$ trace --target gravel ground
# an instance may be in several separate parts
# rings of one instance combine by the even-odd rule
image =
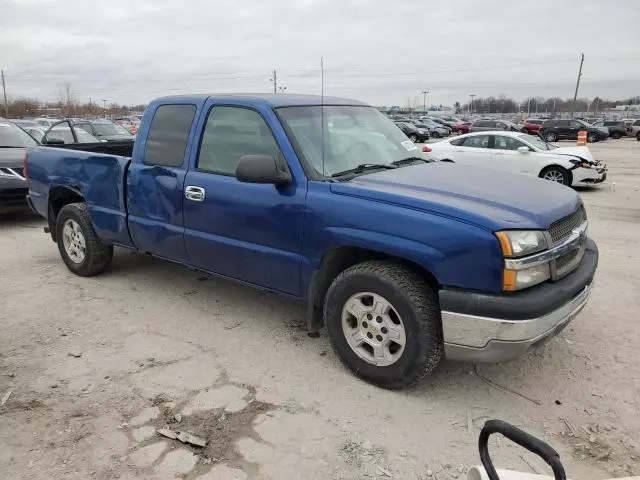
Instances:
[[[325,332],[318,338],[309,338],[303,328],[305,314],[301,305],[219,279],[207,278],[182,267],[120,250],[109,273],[90,279],[75,277],[64,266],[53,243],[42,233],[42,220],[17,214],[0,219],[0,394],[0,477],[16,479],[249,479],[458,478],[467,466],[479,463],[476,445],[479,429],[487,418],[503,418],[548,441],[559,451],[571,478],[592,479],[640,474],[640,323],[640,265],[637,245],[640,238],[640,142],[626,139],[591,146],[596,156],[610,164],[609,182],[598,188],[580,190],[590,218],[590,234],[599,243],[601,257],[596,289],[586,309],[561,335],[528,357],[503,365],[473,365],[447,362],[414,389],[401,392],[383,391],[358,380],[342,366],[332,352]],[[546,472],[541,461],[504,440],[492,440],[492,452],[499,466],[532,472]],[[155,430],[165,426],[210,440],[205,449],[160,436]]]

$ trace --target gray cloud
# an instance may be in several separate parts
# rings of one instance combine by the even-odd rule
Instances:
[[[421,100],[420,90],[430,89],[429,103],[449,103],[467,100],[470,93],[478,95],[506,95],[523,98],[529,95],[572,95],[581,50],[586,56],[581,96],[623,97],[640,94],[640,2],[633,0],[606,2],[595,0],[538,0],[529,2],[498,0],[397,0],[269,0],[213,0],[0,0],[0,61],[7,75],[9,95],[54,99],[58,86],[68,80],[83,99],[93,98],[126,103],[141,103],[163,94],[202,92],[269,91],[271,70],[277,67],[279,80],[291,92],[320,93],[319,58],[325,56],[325,94],[353,97],[376,104],[402,104]]]

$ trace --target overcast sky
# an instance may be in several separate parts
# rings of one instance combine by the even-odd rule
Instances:
[[[105,99],[126,104],[143,103],[163,94],[206,92],[264,92],[272,90],[271,71],[277,68],[279,85],[286,86],[288,92],[320,94],[320,56],[325,58],[325,94],[355,98],[379,105],[405,105],[409,102],[422,103],[421,91],[429,89],[428,104],[467,102],[471,93],[480,96],[505,94],[521,100],[530,95],[571,97],[573,93],[581,51],[586,53],[580,97],[617,98],[640,95],[640,0],[393,0],[0,0],[0,65],[5,71],[9,97],[27,96],[54,101],[59,85],[69,81],[82,101]]]

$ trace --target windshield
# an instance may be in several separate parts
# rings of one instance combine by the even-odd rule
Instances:
[[[37,146],[38,144],[29,134],[20,128],[13,124],[0,121],[0,148],[21,148]]]
[[[528,143],[535,148],[541,150],[552,150],[558,148],[558,147],[546,142],[539,137],[533,135],[523,134],[518,136],[521,139]]]
[[[59,138],[63,140],[65,144],[71,144],[75,143],[71,129],[67,126],[63,126],[59,127],[56,127],[50,130],[48,134],[48,138]],[[96,138],[84,130],[80,128],[75,129],[77,139],[79,144],[88,143],[98,143],[101,141]]]
[[[116,124],[108,123],[94,123],[92,126],[94,131],[101,136],[120,135],[124,135],[130,137],[131,135],[128,131],[121,126]]]
[[[589,127],[592,126],[587,123],[587,122],[580,120],[576,119],[575,121],[581,125],[585,127]]]
[[[314,169],[317,174],[325,177],[354,168],[364,163],[389,165],[405,158],[419,155],[418,147],[406,137],[394,123],[373,107],[361,106],[296,106],[279,108],[277,112],[293,140],[310,166]],[[324,121],[324,142],[322,139],[323,123]]]

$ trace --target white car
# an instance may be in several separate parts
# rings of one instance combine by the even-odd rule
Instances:
[[[493,169],[534,176],[553,181],[569,186],[581,186],[598,184],[606,180],[607,169],[605,165],[594,160],[590,151],[586,146],[578,147],[557,147],[544,141],[539,137],[518,132],[488,131],[467,134],[429,145],[434,156],[440,160],[484,168]]]

